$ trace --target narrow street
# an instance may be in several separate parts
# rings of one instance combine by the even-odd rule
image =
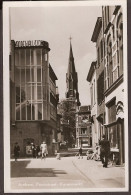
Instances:
[[[47,158],[46,160],[36,159],[19,159],[18,162],[11,161],[11,189],[48,189],[52,188],[55,189],[68,189],[91,188],[95,187],[100,188],[98,187],[111,188],[124,188],[124,167],[111,167],[107,169],[102,167],[101,162],[97,162],[93,160],[86,160],[86,157],[79,159],[75,157],[64,157],[60,159],[62,160],[58,160],[54,158]],[[115,169],[115,174],[114,172]]]

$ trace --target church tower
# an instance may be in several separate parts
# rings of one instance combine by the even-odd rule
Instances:
[[[66,81],[67,87],[66,98],[73,99],[76,101],[77,106],[80,106],[79,96],[78,89],[78,78],[77,73],[75,69],[75,66],[73,54],[71,40],[70,42],[70,47],[69,58],[68,69],[66,75]]]

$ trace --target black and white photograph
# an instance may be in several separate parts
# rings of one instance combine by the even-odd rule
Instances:
[[[3,91],[4,113],[4,193],[47,192],[122,192],[129,190],[128,171],[128,120],[127,55],[127,0],[113,0],[109,1],[91,0],[89,1],[39,1],[3,2]]]

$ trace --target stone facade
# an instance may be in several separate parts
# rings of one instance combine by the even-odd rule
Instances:
[[[76,145],[79,149],[79,147],[83,147],[84,149],[84,146],[89,147],[93,146],[92,145],[92,131],[91,120],[91,116],[90,105],[88,106],[80,106],[79,110],[76,113]]]
[[[125,138],[124,117],[124,82],[125,82],[123,78],[124,74],[123,49],[123,15],[121,6],[102,6],[102,17],[99,17],[97,20],[92,37],[92,41],[96,42],[97,58],[97,63],[96,67],[93,72],[92,64],[89,71],[87,79],[90,83],[91,87],[93,80],[97,80],[96,86],[97,90],[97,96],[96,107],[91,107],[91,115],[95,117],[92,118],[92,130],[96,124],[98,128],[97,135],[98,139],[101,139],[102,134],[105,134],[107,139],[110,141],[111,153],[113,154],[117,164],[123,164],[125,161],[124,157],[125,153],[124,149],[125,141],[124,143]],[[94,93],[91,88],[91,100],[94,101],[92,94]],[[97,118],[97,122],[95,122]]]

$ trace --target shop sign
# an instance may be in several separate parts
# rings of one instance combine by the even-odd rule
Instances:
[[[28,47],[35,46],[33,47],[38,46],[46,46],[47,48],[48,44],[48,43],[42,40],[30,40],[28,41],[16,41],[15,43],[15,47]]]

